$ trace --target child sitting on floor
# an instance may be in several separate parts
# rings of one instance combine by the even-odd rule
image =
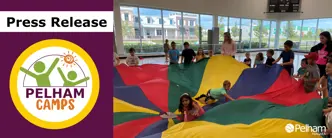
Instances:
[[[135,49],[134,48],[130,48],[129,51],[130,55],[128,55],[127,59],[126,57],[126,62],[128,66],[138,66],[139,62],[139,58],[135,55]]]
[[[181,112],[181,116],[180,119],[182,122],[186,122],[191,121],[196,119],[202,115],[204,114],[204,110],[194,101],[188,93],[185,93],[180,97],[179,112]]]
[[[308,63],[307,64],[307,59],[305,58],[304,57],[301,61],[301,67],[298,69],[297,74],[298,75],[294,75],[295,78],[299,78],[303,77],[306,71],[306,67]]]

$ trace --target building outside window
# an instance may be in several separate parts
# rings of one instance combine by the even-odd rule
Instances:
[[[127,13],[124,14],[125,20],[125,21],[129,21],[129,14]]]
[[[162,30],[157,30],[157,35],[160,36],[162,35]]]

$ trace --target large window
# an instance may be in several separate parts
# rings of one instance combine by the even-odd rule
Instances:
[[[163,10],[163,17],[165,21],[164,24],[164,38],[169,40],[171,42],[173,41],[177,43],[178,48],[181,48],[182,43],[183,44],[181,31],[182,27],[183,26],[178,24],[181,20],[182,22],[182,17],[181,12],[173,11]]]
[[[241,22],[241,31],[242,29],[241,33],[242,39],[241,44],[243,49],[248,49],[250,48],[250,44],[251,28],[251,20],[249,19],[243,19],[242,17]]]
[[[231,35],[234,41],[239,41],[240,33],[240,18],[229,18],[229,27],[228,27],[230,30]]]
[[[199,43],[199,14],[187,13],[183,13],[183,20],[184,24],[183,26],[185,31],[184,32],[184,41],[189,42],[192,46],[200,44]]]
[[[139,8],[140,16],[141,20],[142,40],[143,51],[141,51],[145,53],[154,52],[161,52],[163,51],[162,47],[159,47],[164,43],[163,41],[162,34],[158,35],[158,31],[156,30],[161,30],[162,28],[162,24],[159,23],[159,19],[161,18],[161,10],[157,9],[143,8]]]
[[[317,21],[319,20],[315,19],[311,19],[307,20],[303,20],[303,23],[301,35],[302,36],[301,39],[300,50],[309,51],[311,47],[315,45],[316,31]]]
[[[223,33],[226,32],[227,32],[228,24],[228,17],[225,17],[219,16],[218,19],[219,35],[219,41],[223,41]]]
[[[135,48],[137,53],[163,52],[163,44],[166,38],[171,42],[173,41],[177,43],[178,49],[183,49],[182,44],[186,41],[192,45],[194,50],[196,50],[198,46],[202,46],[207,49],[208,31],[215,26],[219,27],[219,41],[223,42],[223,33],[229,31],[234,41],[238,41],[242,42],[238,45],[238,49],[263,48],[273,47],[275,43],[274,41],[276,36],[276,22],[272,21],[253,20],[251,19],[228,17],[218,16],[218,19],[214,19],[213,15],[209,15],[196,13],[190,13],[178,11],[173,11],[158,9],[136,7],[120,6],[121,14],[121,22],[123,38],[123,42],[125,50],[128,51],[131,47]],[[281,32],[285,32],[280,40],[288,38],[290,31],[284,31],[293,29],[298,35],[297,41],[301,41],[301,33],[305,37],[303,34],[309,32],[305,29],[301,31],[301,27],[293,26],[297,22],[292,21],[283,23],[285,23]],[[213,25],[215,20],[219,24]]]
[[[289,26],[287,31],[288,33],[288,39],[292,40],[294,43],[293,48],[294,50],[298,50],[300,45],[300,41],[301,31],[302,20],[293,20],[295,21],[291,21],[287,22],[290,24],[288,24]]]
[[[208,30],[211,30],[213,27],[213,16],[211,15],[205,15],[201,14],[200,17],[200,23],[202,30],[202,41],[207,41],[208,39]]]
[[[261,28],[262,24],[261,20],[252,20],[252,26],[251,30],[252,28],[251,41],[251,48],[254,49],[260,48],[260,43],[259,45],[261,34]]]
[[[122,33],[124,47],[126,52],[128,52],[129,48],[131,47],[135,48],[137,52],[141,52],[140,51],[142,47],[140,40],[141,30],[138,23],[135,22],[135,18],[137,17],[138,19],[138,8],[134,7],[130,7],[122,6],[120,8],[121,17],[121,21]]]
[[[259,25],[261,38],[261,42],[260,47],[263,48],[269,48],[270,46],[269,47],[270,41],[269,43],[270,33],[271,27],[270,25],[271,21],[262,21],[261,25],[260,23]]]
[[[271,25],[270,40],[269,47],[271,48],[275,48],[276,33],[277,30],[276,25],[276,21],[271,21]]]
[[[318,36],[321,32],[326,31],[330,31],[328,32],[332,33],[332,18],[326,18],[324,19],[319,19],[319,23],[318,28],[319,28],[317,34]]]
[[[288,21],[283,21],[280,23],[280,27],[279,30],[280,28],[279,37],[279,41],[278,45],[279,43],[279,48],[283,49],[284,48],[284,44],[283,46],[284,42],[288,39],[287,31]]]

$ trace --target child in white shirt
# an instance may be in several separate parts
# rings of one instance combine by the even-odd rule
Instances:
[[[139,62],[139,58],[135,55],[135,49],[134,48],[130,48],[129,51],[130,55],[126,58],[126,62],[128,66],[138,66]]]

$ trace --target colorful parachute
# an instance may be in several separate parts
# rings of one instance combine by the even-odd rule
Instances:
[[[294,124],[314,126],[318,126],[322,125],[322,110],[326,105],[327,100],[321,100],[319,95],[315,92],[306,94],[301,83],[289,77],[287,73],[278,64],[269,69],[263,65],[256,68],[249,68],[230,57],[222,56],[215,56],[209,59],[205,59],[190,66],[176,65],[143,65],[139,67],[128,67],[124,65],[117,66],[114,70],[114,110],[114,121],[113,125],[115,138],[133,138],[137,137],[144,138],[178,138],[232,137],[236,138],[241,137],[262,137],[266,138],[281,137],[321,137],[310,133],[286,133],[285,126],[290,123]],[[234,85],[229,92],[230,96],[239,100],[225,103],[225,100],[221,100],[212,105],[202,105],[207,112],[196,121],[181,123],[176,119],[164,119],[159,116],[161,113],[168,112],[178,113],[179,97],[185,92],[194,97],[204,94],[211,88],[219,88],[224,80],[228,80]]]

